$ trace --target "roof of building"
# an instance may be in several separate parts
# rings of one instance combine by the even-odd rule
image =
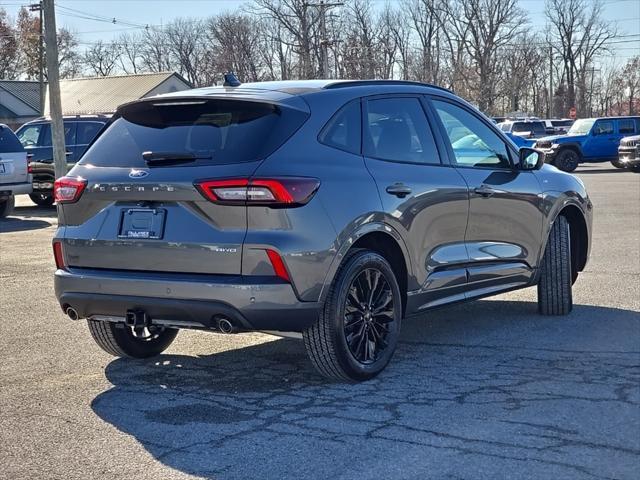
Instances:
[[[60,81],[61,99],[64,114],[68,115],[94,113],[113,113],[119,105],[139,99],[147,95],[157,87],[174,75],[188,86],[190,84],[178,74],[173,72],[158,73],[127,75],[103,77],[92,77],[62,80]],[[48,102],[46,102],[45,114],[48,114]]]
[[[41,112],[39,82],[35,81],[5,80],[0,80],[0,88],[12,95],[35,110]]]

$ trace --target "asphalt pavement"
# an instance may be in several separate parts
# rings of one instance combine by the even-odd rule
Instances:
[[[85,323],[69,321],[62,313],[53,295],[51,239],[56,227],[55,209],[35,207],[27,197],[20,198],[14,216],[0,222],[0,479],[176,479],[181,478],[250,479],[634,479],[640,478],[640,175],[613,169],[609,165],[580,167],[579,172],[595,205],[594,235],[590,263],[574,285],[574,311],[567,317],[544,317],[537,315],[534,288],[436,311],[404,322],[401,340],[392,363],[376,380],[355,385],[328,382],[314,372],[300,341],[261,334],[224,335],[182,331],[165,355],[146,361],[114,359],[94,345]]]

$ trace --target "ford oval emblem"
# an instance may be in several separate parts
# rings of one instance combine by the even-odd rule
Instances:
[[[132,169],[129,175],[130,178],[134,178],[136,179],[143,178],[149,175],[149,172],[144,170],[140,170]]]

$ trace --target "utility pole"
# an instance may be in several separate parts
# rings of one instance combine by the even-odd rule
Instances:
[[[593,92],[594,74],[597,70],[598,74],[600,71],[600,69],[596,69],[592,66],[589,70],[591,73],[590,83],[589,98],[589,116],[593,118]]]
[[[49,101],[51,121],[55,175],[56,179],[66,175],[67,171],[65,140],[60,91],[58,59],[57,34],[55,15],[54,0],[42,0],[45,25],[46,55],[46,60],[48,73]]]
[[[552,46],[549,46],[549,57],[550,61],[549,68],[550,68],[549,75],[549,101],[547,114],[547,118],[552,118],[554,113],[553,104],[554,97],[553,88],[553,50]]]
[[[344,3],[340,2],[329,3],[324,0],[322,0],[318,3],[306,3],[307,6],[317,7],[319,9],[320,19],[320,29],[322,37],[320,42],[321,50],[321,58],[322,56],[320,78],[330,78],[328,47],[332,45],[334,41],[327,39],[326,20],[326,13],[331,8],[344,5]]]
[[[39,59],[38,58],[39,66],[39,82],[40,104],[40,115],[44,114],[45,106],[44,70],[44,39],[43,10],[42,1],[38,3],[29,5],[29,11],[34,12],[39,12],[39,49],[38,53]]]

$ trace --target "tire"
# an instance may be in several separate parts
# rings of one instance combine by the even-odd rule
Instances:
[[[539,312],[544,315],[565,315],[571,312],[573,304],[572,299],[572,285],[574,280],[572,275],[570,233],[568,220],[563,216],[559,216],[553,224],[542,261],[540,276],[537,288]]]
[[[4,200],[0,201],[0,218],[3,218],[9,215],[13,212],[15,205],[15,197],[12,195],[10,196]]]
[[[92,320],[87,320],[90,332],[97,344],[106,352],[116,357],[147,358],[155,356],[167,349],[176,337],[178,330],[160,327],[155,327],[159,330],[150,331],[149,339],[137,338],[134,334],[132,328],[120,323],[107,322]]]
[[[617,160],[613,160],[610,162],[615,168],[624,169],[626,168],[626,165],[622,163],[619,159],[615,159]]]
[[[557,156],[554,163],[557,168],[563,171],[568,172],[573,172],[577,167],[580,162],[580,155],[574,150],[566,148],[566,149],[560,151]]]
[[[640,164],[635,164],[637,165],[628,166],[629,170],[635,173],[640,173]]]
[[[332,379],[354,381],[363,381],[373,378],[381,372],[389,362],[395,350],[399,334],[402,314],[402,298],[398,283],[388,261],[378,253],[368,250],[353,250],[345,259],[332,284],[318,319],[315,324],[303,332],[304,343],[310,360],[321,375]]]
[[[29,195],[30,199],[36,204],[40,206],[52,206],[54,203],[54,199],[53,194],[49,193],[33,193]]]

